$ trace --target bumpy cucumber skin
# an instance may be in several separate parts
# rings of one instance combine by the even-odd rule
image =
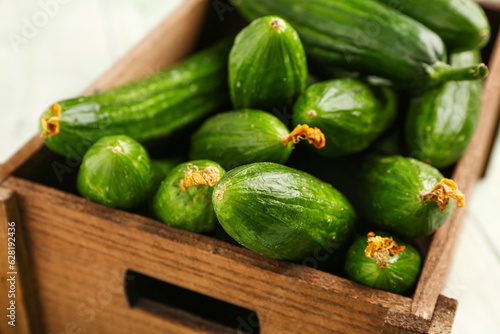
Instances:
[[[255,20],[238,34],[229,57],[229,86],[234,109],[249,108],[266,109],[281,108],[285,105],[291,106],[296,98],[306,87],[308,74],[305,53],[301,42],[296,31],[286,22],[277,16],[267,16]],[[279,22],[280,27],[276,30],[270,25],[274,22]]]
[[[102,137],[88,150],[83,159],[77,178],[77,187],[82,196],[93,201],[112,207],[130,209],[146,201],[151,192],[151,163],[147,152],[142,145],[131,138],[123,135]],[[118,147],[121,152],[116,153],[112,151],[112,147]]]
[[[420,160],[425,161],[438,168],[446,167],[456,162],[464,153],[475,131],[479,119],[483,80],[450,82],[430,88],[412,100],[406,120],[406,141],[412,156]],[[452,54],[451,59],[452,65],[457,66],[471,65],[480,61],[481,57],[478,50]]]
[[[311,86],[303,93],[294,106],[294,124],[307,124],[312,127],[317,127],[325,134],[326,144],[324,148],[316,150],[319,154],[330,157],[348,154],[360,151],[366,148],[385,130],[390,126],[396,115],[396,97],[389,87],[371,87],[367,84],[355,79],[349,78],[345,79],[338,79],[319,83]],[[310,114],[315,110],[316,116]]]
[[[483,48],[488,42],[490,37],[491,31],[489,22],[482,8],[472,0],[377,0],[417,20],[438,34],[443,40],[450,51],[460,51]]]
[[[443,179],[443,175],[434,167],[414,159],[397,156],[382,157],[378,156],[369,156],[364,161],[352,180],[354,190],[351,196],[357,212],[362,219],[388,232],[404,237],[423,237],[432,233],[448,219],[455,204],[451,199],[446,209],[442,213],[437,203],[433,201],[421,202],[419,198],[421,193],[430,191]]]
[[[274,163],[255,163],[236,168],[228,172],[214,188],[213,203],[217,217],[224,230],[240,244],[256,252],[273,258],[295,260],[300,259],[323,247],[341,246],[350,239],[354,227],[355,213],[347,199],[330,185],[304,172]]]
[[[198,185],[186,188],[186,192],[183,192],[178,182],[185,177],[185,173],[188,169],[188,165],[195,165],[201,170],[209,166],[215,167],[219,172],[220,176],[224,175],[225,171],[220,165],[212,161],[206,160],[196,160],[180,164],[171,171],[162,183],[155,196],[153,202],[153,209],[158,219],[171,226],[195,232],[209,232],[215,229],[218,225],[212,205],[212,187],[208,185]]]
[[[376,261],[366,257],[364,251],[368,244],[366,235],[356,239],[349,249],[347,253],[345,265],[345,271],[349,279],[368,286],[379,289],[395,293],[404,293],[416,283],[420,271],[421,263],[421,257],[417,250],[411,245],[403,242],[399,239],[394,237],[393,238],[399,246],[406,246],[405,250],[391,257],[386,269],[380,269]],[[380,232],[375,232],[377,236],[388,237],[392,235]]]
[[[375,1],[357,0],[239,0],[236,7],[248,20],[265,15],[279,15],[288,21],[297,31],[303,43],[307,56],[324,63],[383,77],[406,84],[418,81],[426,76],[426,66],[441,61],[446,61],[446,51],[443,41],[434,32],[415,20]]]
[[[158,73],[123,86],[90,96],[75,98],[58,102],[62,108],[60,120],[60,131],[57,135],[45,137],[45,144],[55,152],[79,160],[88,148],[101,137],[109,135],[125,134],[140,142],[165,136],[209,115],[225,104],[229,99],[227,92],[227,62],[231,41],[226,40],[183,61]],[[52,114],[50,108],[43,115],[49,119]],[[40,122],[40,131],[44,130]]]
[[[218,162],[227,170],[231,169],[240,165],[256,162],[268,162],[285,163],[292,152],[292,142],[285,147],[281,141],[282,136],[290,134],[288,128],[276,117],[264,111],[248,109],[223,113],[214,116],[207,120],[192,136],[190,156],[191,159],[208,159]]]

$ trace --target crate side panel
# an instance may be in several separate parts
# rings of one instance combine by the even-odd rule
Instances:
[[[158,222],[137,216],[106,208],[91,202],[25,181],[11,179],[6,183],[19,194],[22,217],[27,224],[44,318],[50,331],[60,331],[65,324],[73,321],[83,329],[104,333],[112,325],[125,334],[147,329],[154,334],[157,328],[170,328],[170,321],[129,308],[124,292],[123,282],[118,282],[127,268],[185,288],[256,311],[261,321],[262,333],[292,332],[299,328],[304,332],[314,331],[321,333],[335,330],[346,333],[375,333],[381,329],[388,309],[374,299],[369,303],[366,296],[370,291],[377,292],[331,275],[286,262],[269,260],[244,249],[204,236],[196,235],[168,227]],[[392,298],[394,308],[409,311],[409,298],[387,294],[385,304]],[[336,284],[353,286],[344,293],[337,290]],[[113,217],[102,218],[102,210],[108,210]],[[351,293],[356,290],[363,291],[356,296]],[[265,332],[265,327],[273,330]]]
[[[481,176],[486,166],[498,126],[498,122],[500,115],[500,35],[497,36],[489,62],[490,73],[485,82],[482,99],[481,117],[475,134],[464,156],[458,163],[453,173],[453,178],[457,183],[467,199],[472,193],[475,183]],[[465,216],[465,209],[455,209],[450,219],[434,234],[415,294],[412,306],[412,313],[427,320],[431,319],[439,297],[444,285],[453,253],[453,249],[460,231],[461,223]]]

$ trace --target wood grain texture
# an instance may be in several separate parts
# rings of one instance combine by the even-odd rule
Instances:
[[[140,310],[156,315],[156,316],[170,319],[170,322],[178,324],[181,328],[185,327],[195,331],[204,332],[236,334],[237,330],[225,326],[193,315],[183,310],[171,307],[149,300],[141,300],[136,306]]]
[[[441,295],[438,299],[434,313],[432,319],[431,326],[429,329],[429,334],[451,333],[455,316],[455,314],[458,304],[456,300],[449,298],[445,297]]]
[[[500,101],[500,35],[496,41],[489,65],[490,73],[485,83],[482,99],[481,117],[475,134],[465,154],[456,167],[452,177],[457,183],[467,199],[472,193],[474,185],[483,173],[488,160],[497,129],[499,119]],[[433,237],[429,250],[413,300],[412,307],[412,314],[425,319],[431,319],[439,296],[444,286],[454,248],[460,229],[461,223],[465,215],[465,209],[454,209],[450,219],[442,227],[437,230]]]
[[[379,333],[384,327],[384,320],[389,309],[409,315],[411,302],[409,298],[362,286],[343,278],[288,262],[274,260],[212,238],[169,227],[157,221],[133,214],[108,208],[73,195],[12,177],[3,183],[18,194],[23,221],[27,221],[28,239],[35,257],[33,267],[40,293],[41,308],[47,331],[58,332],[68,323],[76,323],[85,333],[133,333],[140,331],[151,333],[167,333],[193,332],[198,329],[188,328],[184,324],[128,307],[122,284],[124,271],[128,269],[258,312],[262,333]]]
[[[289,262],[276,261],[212,238],[169,227],[155,220],[98,205],[74,195],[10,176],[2,185],[16,193],[24,231],[24,238],[29,246],[25,254],[33,260],[31,268],[35,278],[31,286],[37,289],[29,297],[39,297],[40,309],[41,331],[49,333],[77,332],[86,333],[234,333],[235,330],[188,313],[146,300],[131,308],[125,295],[126,273],[128,269],[258,312],[261,333],[450,333],[457,302],[440,296],[464,210],[454,210],[453,216],[433,237],[414,298],[405,297],[365,287],[340,277]],[[149,74],[182,58],[193,48],[206,8],[213,2],[206,0],[189,0],[170,18],[166,19],[149,35],[82,94],[88,94],[110,88]],[[486,84],[480,125],[468,151],[455,170],[454,177],[468,197],[486,162],[500,107],[500,54],[498,41],[489,65],[491,73]],[[0,169],[0,182],[36,153],[41,154],[42,141],[37,135]],[[419,243],[426,249],[429,238]]]
[[[12,190],[0,187],[0,288],[0,308],[2,311],[2,320],[0,323],[0,333],[4,334],[25,333],[30,333],[32,334],[41,333],[41,319],[37,302],[35,288],[31,268],[30,253],[27,246],[24,232],[25,227],[20,219],[18,208],[14,192]],[[15,246],[15,259],[14,270],[11,269],[8,260],[8,240],[14,240]],[[15,327],[8,324],[9,319],[5,316],[11,311],[7,311],[12,299],[15,303]],[[14,230],[8,230],[10,221],[15,223]],[[11,282],[14,282],[15,289],[11,291]],[[7,232],[14,232],[12,239],[9,239],[10,235]],[[10,291],[14,293],[13,298],[9,298]]]

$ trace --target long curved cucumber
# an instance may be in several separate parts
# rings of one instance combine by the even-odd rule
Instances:
[[[90,96],[79,97],[60,101],[43,113],[40,124],[40,131],[48,147],[55,152],[79,160],[90,146],[100,138],[109,135],[125,134],[140,142],[143,142],[168,135],[214,112],[229,100],[227,89],[227,62],[231,41],[226,40],[211,48],[203,51],[163,71],[123,86]]]
[[[380,76],[405,85],[452,80],[471,80],[487,75],[487,67],[482,64],[456,69],[446,64],[447,59],[445,45],[438,35],[417,21],[374,0],[238,0],[236,6],[246,18],[251,20],[264,15],[278,15],[288,21],[297,31],[303,43],[307,56],[324,63],[368,74]]]
[[[454,52],[474,49],[483,47],[488,43],[491,33],[490,25],[483,9],[474,0],[377,0],[417,20],[435,32],[442,38],[449,50]]]

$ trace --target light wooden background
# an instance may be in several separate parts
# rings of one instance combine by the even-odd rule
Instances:
[[[0,0],[0,117],[0,163],[6,160],[36,132],[40,112],[54,101],[78,94],[140,39],[166,15],[175,11],[176,7],[182,4],[183,0],[40,0]],[[454,257],[454,262],[443,294],[460,300],[453,334],[496,333],[500,331],[500,257],[500,138],[497,141],[486,177],[478,183],[474,196],[467,204],[468,212]]]

